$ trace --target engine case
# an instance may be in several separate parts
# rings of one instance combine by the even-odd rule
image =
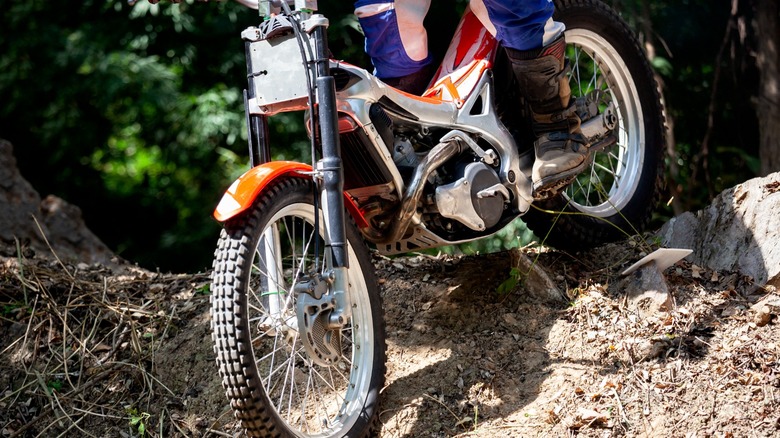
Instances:
[[[501,185],[499,177],[493,169],[484,163],[480,162],[474,162],[466,165],[463,172],[463,176],[451,183],[437,187],[435,197],[437,208],[442,216],[458,221],[474,231],[483,231],[497,224],[502,216],[505,200],[505,190],[496,189]]]

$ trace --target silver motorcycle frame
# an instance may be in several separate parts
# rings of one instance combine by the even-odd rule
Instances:
[[[365,69],[336,60],[330,60],[328,68],[341,70],[351,77],[348,84],[336,91],[336,113],[346,116],[365,134],[374,149],[374,156],[382,158],[379,165],[389,172],[394,187],[401,196],[401,205],[390,234],[380,239],[368,237],[382,253],[390,254],[407,252],[413,249],[459,243],[445,240],[427,229],[415,208],[428,175],[439,166],[468,148],[487,164],[500,163],[497,171],[502,187],[494,188],[517,215],[525,214],[533,201],[530,174],[531,159],[522,161],[515,140],[497,116],[495,109],[495,89],[491,67],[498,46],[493,37],[471,11],[467,9],[434,81],[434,85],[427,94],[441,94],[449,88],[453,97],[412,96],[388,86]],[[245,40],[253,41],[247,51],[251,65],[264,65],[250,74],[255,96],[247,101],[250,117],[268,117],[278,113],[308,109],[308,95],[301,85],[306,83],[306,65],[290,61],[292,55],[300,52],[301,46],[295,38],[258,40],[253,27],[241,34]],[[393,113],[394,117],[423,128],[434,127],[448,132],[418,168],[408,185],[402,177],[389,151],[394,146],[386,144],[370,117],[370,108],[381,101],[403,109],[403,113]],[[327,27],[327,21],[321,16],[315,15],[302,22],[304,45],[318,45],[314,29]],[[317,86],[317,96],[320,131],[333,120],[322,121],[323,113],[330,112],[320,95],[321,88]],[[403,237],[409,226],[416,227],[410,238]],[[328,160],[323,136],[323,162]],[[475,73],[475,63],[482,63],[484,67]],[[478,140],[489,145],[486,149],[478,145]],[[479,231],[479,220],[475,220],[474,228]],[[326,215],[326,222],[330,223],[330,215]]]

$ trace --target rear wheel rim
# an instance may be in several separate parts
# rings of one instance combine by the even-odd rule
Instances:
[[[605,96],[614,103],[618,123],[614,131],[617,136],[617,144],[595,153],[591,165],[577,177],[573,183],[564,190],[563,194],[570,206],[587,214],[599,217],[608,217],[623,209],[631,200],[639,185],[645,150],[645,126],[639,94],[630,71],[617,51],[604,37],[585,29],[566,30],[567,54],[571,65],[570,82],[573,98],[584,95],[596,88],[606,92]]]

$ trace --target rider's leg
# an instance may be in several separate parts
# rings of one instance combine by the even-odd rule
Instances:
[[[427,34],[423,22],[430,6],[430,0],[357,0],[355,4],[355,13],[359,20],[366,38],[365,47],[366,53],[371,57],[375,70],[375,75],[390,85],[411,93],[418,94],[423,92],[430,78],[430,70],[425,68],[431,65],[432,59],[428,51]]]
[[[589,154],[587,143],[580,131],[580,120],[575,112],[570,98],[571,92],[566,74],[564,54],[566,45],[563,34],[564,24],[552,21],[553,3],[547,0],[484,0],[490,18],[496,29],[496,36],[506,50],[520,85],[520,90],[528,102],[533,113],[536,157],[532,173],[535,196],[568,182],[589,164]]]

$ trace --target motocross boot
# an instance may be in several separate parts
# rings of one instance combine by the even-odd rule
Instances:
[[[529,104],[532,114],[532,126],[536,140],[534,144],[535,159],[532,171],[533,194],[536,199],[546,198],[573,180],[575,176],[585,169],[590,163],[590,156],[587,139],[583,136],[580,128],[581,120],[576,113],[567,76],[568,69],[564,55],[566,44],[562,35],[552,43],[539,49],[522,51],[506,48],[515,75],[519,83],[521,93]]]

